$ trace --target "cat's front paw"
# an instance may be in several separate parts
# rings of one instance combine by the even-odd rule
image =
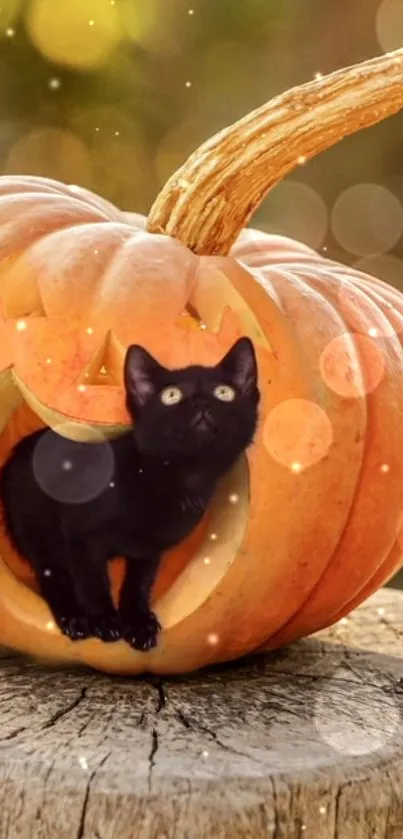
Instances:
[[[117,612],[111,612],[93,616],[91,616],[88,620],[91,635],[107,643],[112,643],[120,640],[122,636]]]
[[[151,611],[139,612],[131,615],[128,620],[123,620],[123,637],[134,649],[145,652],[157,645],[158,634],[161,628],[161,626],[155,614]]]
[[[77,641],[84,640],[90,637],[92,635],[87,617],[79,615],[64,615],[58,617],[57,622],[59,627],[63,634],[73,641]]]

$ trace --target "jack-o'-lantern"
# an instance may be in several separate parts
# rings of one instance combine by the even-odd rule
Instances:
[[[403,494],[401,419],[403,412],[403,299],[400,293],[377,280],[323,258],[298,242],[241,229],[266,192],[302,159],[323,150],[342,137],[397,111],[403,104],[402,50],[290,91],[205,143],[167,184],[147,218],[120,211],[88,191],[37,177],[0,178],[0,293],[2,302],[0,360],[1,459],[18,438],[45,424],[74,439],[90,441],[119,434],[128,424],[122,378],[126,346],[141,343],[166,366],[216,363],[240,334],[250,336],[258,356],[261,414],[257,439],[247,454],[222,481],[203,522],[188,539],[165,557],[154,587],[154,607],[163,627],[157,647],[144,654],[122,642],[107,644],[95,639],[72,643],[58,631],[23,559],[14,554],[3,531],[1,538],[0,587],[0,642],[37,656],[84,663],[113,672],[182,672],[241,655],[258,648],[278,646],[336,621],[391,576],[401,563],[398,536]],[[125,569],[119,558],[110,571],[115,593]]]

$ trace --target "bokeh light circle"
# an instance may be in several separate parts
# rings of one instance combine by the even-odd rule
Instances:
[[[315,725],[322,739],[341,755],[350,756],[370,755],[387,745],[395,734],[401,723],[400,711],[394,697],[388,693],[384,693],[379,686],[357,682],[348,694],[342,696],[344,701],[340,702],[340,680],[345,680],[347,672],[341,667],[333,677],[325,680],[315,702],[314,715]]]
[[[403,0],[383,0],[379,6],[376,18],[376,32],[378,41],[381,48],[386,52],[394,50],[402,46],[403,40]]]
[[[331,218],[331,225],[334,236],[344,249],[359,256],[383,252],[393,247],[400,237],[403,230],[403,210],[400,202],[396,196],[387,188],[378,184],[362,183],[348,188],[338,197],[332,209]]]
[[[254,217],[255,226],[263,228],[270,232],[275,232],[299,240],[316,249],[320,248],[326,236],[328,227],[328,211],[325,203],[321,196],[311,187],[304,183],[295,180],[289,180],[279,184],[271,191]]]
[[[26,17],[26,24],[31,40],[42,54],[51,61],[77,69],[97,69],[105,64],[122,36],[122,30],[116,6],[108,0],[68,0],[68,2],[58,2],[54,0],[31,0]]]
[[[345,333],[331,340],[323,352],[320,361],[320,369],[322,377],[328,387],[340,396],[350,398],[360,397],[375,390],[383,378],[385,367],[385,359],[381,348],[375,337],[366,336],[360,333]]]
[[[309,400],[296,398],[285,400],[278,404],[269,412],[263,428],[263,440],[265,448],[274,460],[287,467],[296,474],[317,463],[328,454],[333,438],[332,426],[329,418],[324,410],[316,403]]]
[[[48,126],[33,130],[21,136],[12,146],[6,158],[3,169],[4,173],[36,174],[46,177],[55,178],[67,183],[77,179],[82,185],[91,186],[92,182],[92,163],[90,153],[82,139],[71,131]]]
[[[97,442],[83,443],[72,440],[63,435],[61,426],[54,431],[48,430],[39,438],[34,450],[32,461],[33,472],[38,485],[44,493],[53,499],[62,503],[83,504],[96,498],[109,488],[113,477],[115,464],[113,450],[111,445],[100,432]]]

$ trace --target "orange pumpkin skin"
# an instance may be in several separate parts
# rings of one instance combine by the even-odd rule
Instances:
[[[138,654],[122,642],[110,646],[95,640],[72,644],[54,628],[46,604],[26,584],[33,575],[15,556],[3,536],[0,596],[0,642],[41,657],[84,662],[109,672],[185,672],[212,662],[231,659],[260,647],[276,647],[338,620],[392,575],[401,563],[398,537],[403,491],[400,421],[403,412],[402,365],[403,302],[399,292],[374,279],[324,259],[298,242],[245,229],[228,257],[197,257],[178,241],[146,232],[144,218],[120,211],[88,191],[44,179],[8,177],[0,180],[0,292],[3,310],[0,350],[0,398],[5,417],[0,452],[3,458],[15,439],[45,422],[84,440],[117,434],[128,422],[123,399],[122,366],[126,346],[133,341],[144,343],[164,364],[215,363],[240,333],[250,335],[257,349],[262,406],[259,430],[246,465],[242,462],[224,482],[212,510],[195,534],[166,558],[155,586],[155,607],[164,627],[156,650]],[[299,429],[308,415],[314,424],[303,440]],[[117,589],[123,568],[118,562],[112,583]],[[99,367],[106,369],[103,384]]]

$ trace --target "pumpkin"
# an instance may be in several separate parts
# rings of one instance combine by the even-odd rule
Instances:
[[[60,634],[24,560],[14,554],[3,530],[0,541],[0,641],[32,655],[60,661],[83,662],[108,672],[184,672],[263,648],[273,648],[329,625],[345,615],[400,567],[399,526],[403,494],[401,419],[403,415],[403,295],[378,280],[321,257],[301,243],[243,228],[267,190],[299,163],[348,134],[397,111],[403,104],[402,50],[290,90],[211,139],[171,178],[146,218],[121,211],[89,191],[38,177],[3,177],[0,181],[0,294],[2,303],[0,352],[1,460],[20,437],[45,424],[72,438],[91,441],[116,436],[130,423],[124,404],[122,370],[126,346],[141,342],[165,365],[215,364],[239,335],[248,335],[256,346],[262,402],[259,429],[254,445],[221,483],[205,519],[188,539],[165,557],[153,590],[154,607],[163,626],[157,648],[139,654],[122,641],[111,646],[94,639],[73,643]],[[116,595],[125,565],[119,558],[111,566],[111,582]]]

